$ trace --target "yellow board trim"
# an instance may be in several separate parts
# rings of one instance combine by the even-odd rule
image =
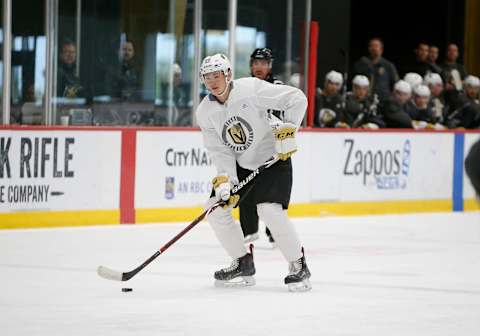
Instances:
[[[367,202],[363,201],[353,202],[331,202],[308,204],[294,204],[288,209],[288,214],[293,217],[305,217],[328,216],[348,216],[371,215],[394,214],[400,214],[426,212],[451,212],[453,208],[451,200],[408,200],[406,201],[373,201]]]
[[[136,223],[143,223],[166,222],[191,222],[203,213],[204,208],[200,207],[195,207],[191,208],[164,208],[136,209]],[[238,219],[238,209],[234,209],[233,216]]]
[[[344,216],[367,215],[392,214],[397,214],[427,212],[451,212],[453,208],[452,200],[410,200],[408,201],[385,201],[353,202],[336,202],[293,204],[289,207],[288,214],[293,217],[307,217],[330,216],[339,215]],[[203,212],[203,208],[199,207],[195,208],[142,209],[136,209],[136,223],[164,222],[181,221],[192,221]],[[238,210],[234,210],[234,217],[238,218]]]
[[[56,211],[46,212],[42,211],[34,212],[22,212],[0,213],[0,229],[14,229],[52,227],[67,227],[76,226],[99,225],[103,225],[116,224],[120,223],[120,211],[118,210],[70,211]]]
[[[475,199],[468,199],[464,200],[464,211],[480,211],[480,202]]]
[[[297,204],[292,204],[288,211],[289,216],[296,217],[343,216],[355,216],[368,215],[442,212],[451,212],[453,207],[451,200],[410,200],[406,201],[333,202]],[[120,210],[112,210],[76,211],[24,212],[0,213],[0,229],[12,229],[56,227],[120,224]],[[173,222],[191,222],[203,212],[203,207],[189,207],[187,208],[170,208],[136,209],[136,223]],[[465,199],[464,204],[465,211],[480,211],[480,207],[475,199]],[[238,209],[234,209],[234,217],[238,219]]]

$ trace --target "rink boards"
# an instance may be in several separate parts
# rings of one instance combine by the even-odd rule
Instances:
[[[175,221],[189,221],[201,213],[203,204],[209,195],[215,170],[203,145],[201,133],[193,129],[65,128],[36,128],[13,127],[0,130],[0,228],[11,228]],[[298,135],[299,152],[293,157],[294,177],[290,215],[296,216],[349,215],[420,212],[478,210],[473,191],[464,173],[463,160],[472,144],[480,137],[480,132],[431,132],[383,131],[379,132],[323,130],[305,130]]]

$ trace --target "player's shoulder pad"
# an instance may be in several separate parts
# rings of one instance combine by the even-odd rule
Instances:
[[[195,112],[197,116],[197,119],[201,119],[206,117],[209,113],[215,106],[214,101],[210,100],[209,95],[206,95],[199,104]]]

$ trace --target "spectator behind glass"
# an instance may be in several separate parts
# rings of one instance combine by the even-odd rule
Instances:
[[[343,78],[342,74],[336,71],[330,71],[325,77],[324,87],[323,90],[317,90],[316,103],[315,107],[316,111],[314,119],[314,125],[317,127],[328,127],[345,126],[344,111],[345,103],[343,98],[340,94],[340,90],[343,83]]]
[[[139,79],[138,71],[135,69],[134,62],[135,50],[132,42],[127,40],[121,45],[120,52],[120,63],[116,66],[110,67],[107,72],[106,81],[106,93],[112,97],[117,98],[123,101],[136,101],[140,100]]]
[[[463,64],[458,63],[459,53],[458,46],[452,43],[447,46],[445,61],[441,66],[442,68],[442,72],[445,82],[454,84],[456,90],[459,91],[462,89],[462,81],[467,75]]]
[[[423,77],[428,73],[435,72],[433,67],[429,64],[429,47],[426,43],[420,42],[414,52],[415,54],[415,59],[413,63],[407,71],[417,73]]]
[[[174,124],[178,126],[186,126],[191,125],[191,110],[189,106],[188,96],[185,88],[182,82],[182,69],[178,63],[174,63],[172,67],[173,77],[173,103],[176,110],[175,113],[175,119]]]
[[[60,51],[58,68],[57,73],[57,97],[74,98],[81,98],[85,97],[85,91],[80,82],[80,80],[76,73],[76,48],[73,42],[69,41],[66,41],[62,43]]]
[[[433,45],[432,44],[429,48],[428,55],[428,62],[433,73],[441,73],[442,71],[442,69],[437,63],[439,55],[439,49],[437,46]]]
[[[358,75],[364,75],[370,80],[372,94],[377,94],[380,100],[387,98],[390,94],[393,87],[399,78],[397,70],[394,64],[382,57],[384,50],[384,45],[381,39],[377,38],[372,38],[368,44],[369,57],[365,56],[361,58],[354,64],[353,71],[353,76]]]

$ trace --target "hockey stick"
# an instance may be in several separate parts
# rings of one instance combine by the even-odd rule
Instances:
[[[122,272],[116,271],[104,266],[99,266],[97,270],[98,275],[106,279],[118,281],[128,281],[148,265],[160,255],[206,217],[210,213],[220,206],[226,205],[224,200],[219,200],[208,208],[191,223],[163,246],[138,267],[128,272]],[[255,170],[251,172],[248,176],[232,188],[232,195],[238,194],[240,190],[251,183],[264,169],[268,168],[278,160],[278,156],[274,156],[268,160]]]

